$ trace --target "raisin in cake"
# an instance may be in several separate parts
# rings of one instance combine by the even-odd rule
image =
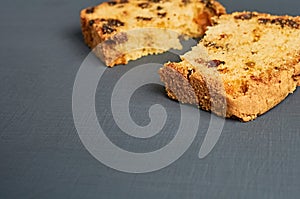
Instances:
[[[97,6],[88,8],[81,11],[81,20],[82,30],[85,41],[89,47],[95,49],[95,53],[104,61],[106,65],[111,67],[118,64],[126,64],[130,60],[134,60],[145,55],[161,53],[166,51],[172,48],[180,50],[181,46],[178,37],[183,35],[189,37],[198,37],[203,36],[207,26],[211,25],[211,17],[220,15],[225,13],[224,7],[216,1],[212,0],[115,0],[117,1],[105,2]]]
[[[223,115],[217,108],[213,108],[212,104],[216,107],[226,105],[226,111],[224,116],[238,118],[246,122],[254,119],[258,116],[266,112],[281,102],[300,85],[300,17],[280,16],[275,16],[253,12],[238,12],[222,16],[214,18],[214,25],[208,28],[205,36],[196,47],[182,57],[182,62],[178,63],[167,63],[160,71],[161,80],[165,83],[167,92],[170,97],[185,103],[197,104],[202,109],[214,112],[219,115]],[[215,80],[212,76],[209,71],[215,74]],[[221,100],[222,95],[226,102]]]

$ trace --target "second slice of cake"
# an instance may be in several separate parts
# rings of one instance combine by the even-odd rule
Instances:
[[[243,121],[249,121],[266,112],[282,101],[300,85],[299,77],[300,71],[300,18],[287,16],[275,16],[253,12],[238,12],[232,14],[224,15],[214,20],[214,25],[208,29],[205,36],[193,50],[182,57],[182,62],[178,63],[167,63],[160,71],[161,80],[165,83],[167,92],[170,97],[185,103],[197,104],[201,108],[215,113],[222,116],[239,118]]]

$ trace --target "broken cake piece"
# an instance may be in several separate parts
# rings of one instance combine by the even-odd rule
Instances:
[[[201,37],[211,23],[211,17],[221,15],[225,13],[224,7],[216,1],[212,0],[119,0],[106,2],[99,5],[82,10],[80,15],[82,31],[86,44],[93,49],[95,53],[107,66],[112,67],[119,64],[127,64],[129,60],[135,60],[146,55],[162,53],[167,51],[172,48],[177,49],[182,48],[178,37],[185,37],[194,38]]]

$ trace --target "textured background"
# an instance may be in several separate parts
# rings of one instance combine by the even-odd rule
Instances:
[[[180,159],[170,166],[157,172],[137,175],[118,172],[101,164],[90,155],[81,143],[74,126],[72,115],[72,90],[75,77],[81,63],[90,50],[84,45],[80,31],[79,12],[82,8],[99,3],[99,1],[59,0],[33,0],[29,1],[17,0],[2,0],[0,10],[1,29],[0,34],[1,47],[0,52],[0,193],[0,199],[21,198],[44,198],[106,198],[173,198],[250,198],[300,198],[300,136],[299,125],[300,113],[299,90],[270,112],[250,123],[241,123],[227,119],[221,138],[212,152],[203,161],[196,158],[204,136],[203,132],[207,127],[209,120],[209,113],[201,112],[201,124],[198,135],[190,148]],[[101,103],[101,99],[109,99],[110,92],[98,92],[96,100],[98,117],[100,122],[105,120],[105,127],[110,134],[112,140],[125,148],[138,151],[146,151],[158,148],[172,138],[171,133],[176,129],[177,125],[169,125],[164,128],[165,136],[161,134],[158,140],[142,144],[123,135],[108,118],[111,113]],[[147,123],[147,109],[143,110],[141,104],[145,102],[145,107],[159,101],[167,108],[171,121],[175,124],[178,111],[178,104],[167,99],[161,86],[144,86],[135,93],[130,107],[133,119],[139,124]],[[228,11],[243,10],[255,10],[277,14],[299,15],[300,1],[292,0],[238,1],[222,0]],[[127,71],[121,67],[111,70],[111,75]],[[104,82],[109,85],[114,78],[107,78]]]

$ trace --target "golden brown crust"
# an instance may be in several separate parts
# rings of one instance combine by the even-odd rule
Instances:
[[[116,1],[106,2],[94,7],[87,8],[81,11],[80,15],[82,31],[85,42],[90,48],[95,48],[98,44],[108,40],[115,41],[114,36],[137,29],[144,28],[152,28],[167,29],[176,32],[181,35],[186,35],[190,37],[199,37],[203,35],[206,29],[211,23],[210,17],[217,16],[225,13],[224,7],[216,1],[212,0],[156,0],[118,0]],[[177,42],[173,41],[165,44],[166,49],[157,49],[161,46],[152,46],[144,40],[141,41],[142,45],[133,53],[131,48],[128,52],[123,52],[126,44],[131,43],[130,36],[127,40],[114,42],[118,44],[106,45],[97,50],[98,54],[107,65],[111,67],[118,64],[125,64],[130,60],[134,60],[148,54],[156,54],[166,51],[171,48],[175,48],[179,49]],[[155,40],[159,40],[151,34],[148,38]],[[172,33],[170,37],[175,37]]]
[[[187,85],[180,85],[180,80],[176,79],[174,73],[180,73],[189,83],[197,97],[196,103],[193,100],[193,104],[198,104],[203,110],[210,110],[218,115],[222,115],[211,105],[222,104],[221,97],[212,97],[211,93],[217,92],[222,93],[220,87],[216,85],[222,82],[225,93],[224,98],[226,101],[226,117],[231,117],[238,118],[246,122],[252,120],[276,106],[299,86],[300,62],[300,29],[297,24],[300,23],[299,17],[281,16],[274,16],[253,12],[242,12],[229,15],[224,15],[219,18],[214,19],[215,26],[209,28],[205,36],[200,42],[199,46],[195,48],[190,52],[183,56],[183,61],[179,63],[168,63],[160,70],[160,74],[164,74],[162,80],[166,85],[169,96],[176,100],[176,92],[181,94],[179,101],[183,98]],[[207,84],[205,70],[210,70],[210,67],[216,70],[220,80],[210,81],[211,86]],[[211,61],[205,61],[196,51],[200,46],[206,49]],[[199,67],[190,63],[200,63]],[[185,99],[184,103],[190,103],[189,99]],[[176,90],[182,89],[182,93]],[[172,79],[167,77],[172,75]]]

